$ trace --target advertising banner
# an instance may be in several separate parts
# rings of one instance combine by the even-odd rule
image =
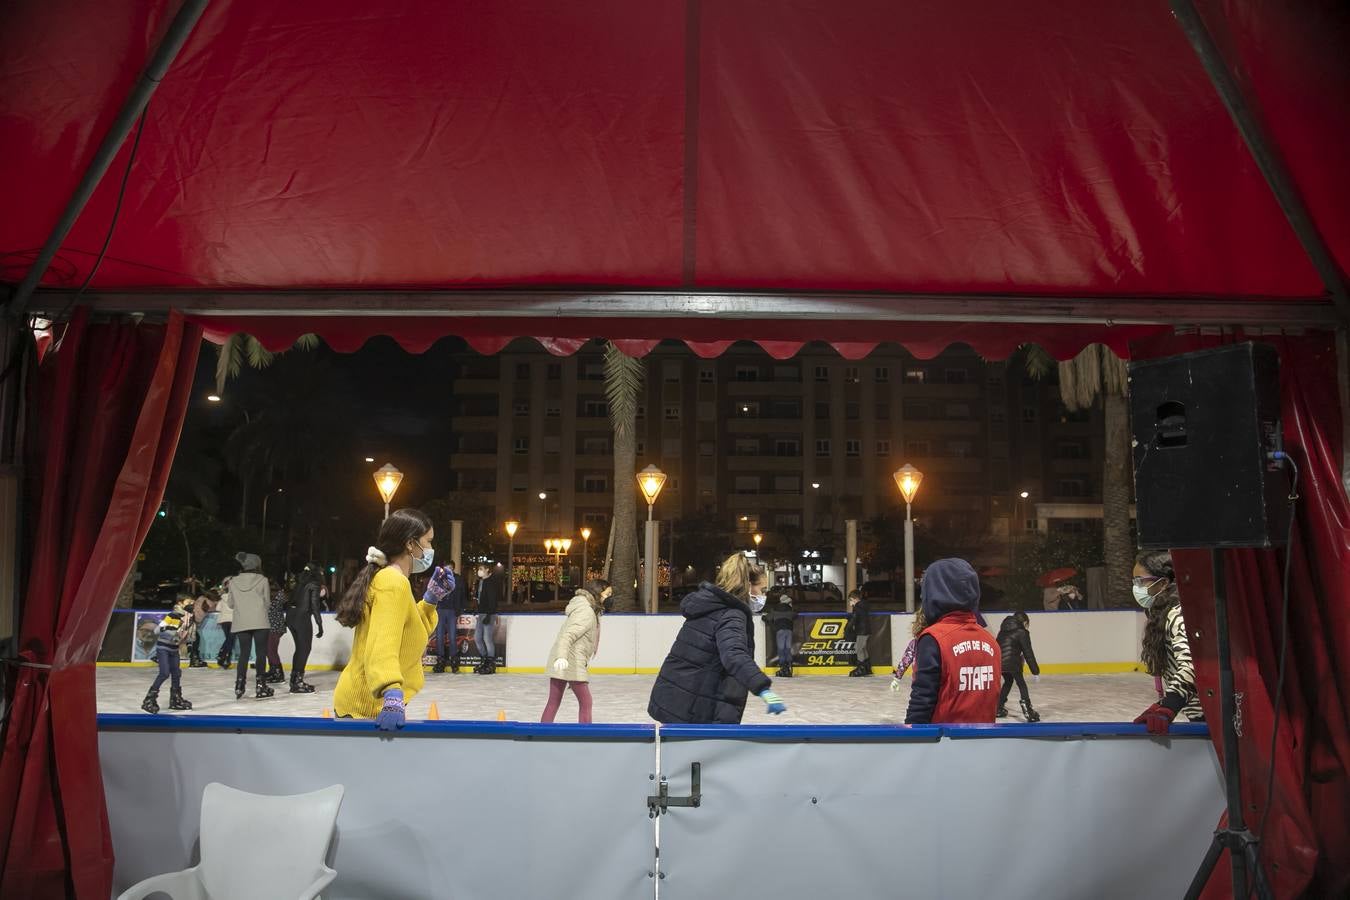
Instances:
[[[477,648],[475,638],[477,616],[472,613],[464,613],[458,617],[454,631],[455,652],[459,655],[458,663],[462,666],[476,667],[483,662]],[[490,627],[493,637],[494,663],[500,667],[505,667],[508,619],[498,614],[493,616],[493,621]],[[430,637],[423,659],[424,665],[435,665],[439,660],[440,651],[439,644],[449,636],[433,633]],[[447,663],[454,654],[447,649],[445,653]]]
[[[820,669],[855,666],[857,661],[856,637],[849,625],[849,617],[845,614],[802,613],[795,618],[793,632],[793,668]],[[888,614],[874,614],[869,616],[871,631],[867,638],[870,665],[875,668],[893,666],[890,632],[891,618]],[[766,658],[770,665],[778,665],[775,637],[766,631]]]

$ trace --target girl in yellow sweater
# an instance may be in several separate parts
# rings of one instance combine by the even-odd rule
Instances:
[[[337,716],[375,719],[378,729],[392,731],[405,725],[406,704],[424,686],[423,654],[438,619],[435,604],[415,601],[408,576],[425,571],[432,566],[434,529],[429,519],[417,509],[399,509],[383,522],[376,545],[367,549],[366,564],[337,606],[337,622],[355,629],[352,655],[335,688],[334,707]]]

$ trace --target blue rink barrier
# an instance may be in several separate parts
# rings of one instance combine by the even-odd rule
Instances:
[[[560,895],[601,899],[660,896],[672,900],[732,895],[739,899],[808,896],[827,884],[833,896],[1105,898],[1182,895],[1223,809],[1222,778],[1204,725],[1177,725],[1161,739],[1132,724],[1072,723],[978,726],[713,726],[597,725],[443,721],[413,722],[390,736],[365,719],[100,714],[100,748],[116,858],[116,890],[153,874],[194,865],[202,790],[213,780],[256,793],[293,794],[341,783],[346,790],[329,862],[339,873],[324,897],[524,898]],[[701,802],[650,817],[649,798],[689,796],[696,763]]]

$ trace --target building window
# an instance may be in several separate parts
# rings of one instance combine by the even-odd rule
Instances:
[[[816,451],[816,455],[819,457],[825,457],[830,456],[830,439],[817,439],[815,443]]]
[[[714,383],[715,379],[715,372],[713,368],[706,366],[704,366],[699,369],[698,377],[700,383]]]
[[[861,453],[861,441],[856,439],[846,440],[846,456],[853,457],[858,457]]]
[[[734,402],[732,407],[733,415],[740,418],[758,418],[760,413],[760,405],[758,401],[748,400]]]
[[[879,366],[874,371],[874,379],[876,383],[889,383],[889,371],[888,367],[883,367]]]
[[[737,516],[736,523],[737,532],[743,534],[749,534],[759,531],[759,521],[758,516],[748,515]]]
[[[737,475],[734,480],[733,492],[737,494],[758,494],[760,487],[760,480],[758,475]]]
[[[553,381],[561,380],[561,363],[548,363],[546,371],[548,380]]]
[[[971,418],[971,406],[966,403],[947,403],[944,408],[945,418],[951,420],[967,420]]]
[[[923,401],[905,401],[902,406],[902,412],[904,420],[913,421],[925,421],[933,418],[933,410],[930,403]]]
[[[912,384],[925,384],[927,380],[927,374],[925,369],[916,367],[905,368],[904,375],[904,382]]]
[[[581,379],[586,380],[599,381],[604,379],[604,368],[603,363],[597,362],[588,362],[581,365]]]
[[[796,475],[781,475],[774,478],[774,492],[780,494],[801,494],[801,477]]]
[[[561,408],[558,406],[548,406],[546,409],[546,416],[552,418],[560,417],[561,413]]]
[[[758,439],[742,438],[735,439],[734,450],[735,455],[740,456],[755,456],[760,455],[760,444]]]
[[[608,490],[608,477],[601,475],[585,475],[582,481],[582,493],[606,493]]]
[[[520,363],[515,365],[515,374],[516,380],[529,380],[530,376],[530,366],[526,363]]]
[[[662,439],[662,456],[665,458],[679,458],[682,454],[682,439],[678,437],[668,437]]]
[[[800,529],[801,525],[801,519],[800,514],[794,513],[781,513],[776,515],[774,521],[776,530],[795,531]]]
[[[951,440],[947,442],[948,454],[953,457],[960,458],[968,458],[972,456],[974,451],[974,446],[972,441],[966,440]]]
[[[582,452],[588,455],[607,455],[610,451],[610,443],[609,438],[603,437],[587,437],[583,439]]]
[[[1054,457],[1058,459],[1069,460],[1078,460],[1087,459],[1089,455],[1086,442],[1061,440],[1055,443]]]
[[[608,405],[606,401],[602,400],[586,400],[583,404],[583,416],[588,417],[605,417],[608,413]]]
[[[775,450],[775,455],[781,457],[795,457],[800,456],[800,441],[795,439],[784,439],[780,438],[775,440],[774,444]]]
[[[663,362],[662,369],[664,383],[678,383],[681,379],[681,362],[674,360],[668,360]]]
[[[816,382],[825,383],[829,381],[829,370],[827,366],[820,365],[814,367],[814,379]]]
[[[668,405],[664,407],[664,418],[667,420],[674,420],[676,421],[680,419],[680,407],[677,405]]]
[[[855,402],[846,402],[845,407],[845,418],[848,420],[856,420],[860,418],[860,404]]]
[[[635,456],[640,457],[645,456],[645,441],[641,440],[637,440],[635,443]]]
[[[699,455],[703,457],[711,457],[715,455],[715,443],[710,441],[703,441],[699,443],[698,448]]]
[[[800,370],[794,365],[775,365],[773,368],[773,380],[776,382],[800,382]]]
[[[851,383],[855,384],[860,382],[859,368],[854,366],[845,367],[844,376],[844,381],[847,383]]]
[[[889,456],[890,446],[890,440],[878,440],[876,443],[876,455],[879,457],[884,457]]]
[[[759,380],[759,368],[755,366],[740,365],[735,367],[734,372],[734,379],[739,382],[754,382]]]
[[[830,404],[826,401],[816,401],[815,406],[815,419],[828,419],[830,414]]]
[[[931,445],[930,441],[924,440],[914,440],[906,442],[905,447],[906,455],[914,457],[923,458],[931,456]]]
[[[529,441],[528,437],[519,437],[514,439],[513,446],[513,450],[515,454],[527,454],[529,450]]]
[[[969,372],[965,369],[946,369],[944,375],[946,384],[966,384],[968,381]]]
[[[1087,486],[1084,479],[1076,478],[1060,479],[1056,481],[1056,495],[1069,498],[1079,498],[1087,496]]]
[[[513,412],[515,417],[528,417],[529,413],[529,404],[524,402],[518,402],[513,404]]]
[[[1036,408],[1031,406],[1023,407],[1022,414],[1022,419],[1023,423],[1031,424],[1037,422],[1038,418],[1038,412]]]
[[[582,522],[594,528],[603,529],[607,524],[608,519],[606,514],[602,512],[586,512],[582,514]]]

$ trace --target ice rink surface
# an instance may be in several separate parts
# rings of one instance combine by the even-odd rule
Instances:
[[[841,676],[803,676],[774,680],[774,689],[789,706],[786,714],[770,718],[759,698],[749,697],[744,724],[903,724],[910,683],[908,678],[899,694],[889,691],[890,676],[877,675],[866,679]],[[548,696],[547,675],[500,673],[483,677],[463,670],[460,675],[428,673],[426,688],[409,703],[409,719],[425,719],[434,700],[440,719],[485,720],[537,721]],[[1109,675],[1043,675],[1039,683],[1028,682],[1034,707],[1045,722],[1129,722],[1155,700],[1152,679],[1142,673]],[[314,694],[290,694],[288,683],[273,684],[274,698],[254,700],[252,673],[243,701],[233,699],[234,672],[213,668],[183,669],[183,695],[195,705],[192,714],[228,715],[321,716],[332,706],[332,691],[339,673],[330,671],[309,672],[305,678],[317,688]],[[647,702],[655,675],[595,675],[591,680],[596,723],[648,723]],[[99,712],[137,713],[156,671],[148,667],[99,667],[97,679]],[[569,691],[556,721],[576,722],[577,704]],[[1008,702],[1012,722],[1022,721],[1015,685]],[[159,694],[160,709],[168,713],[168,683]]]

